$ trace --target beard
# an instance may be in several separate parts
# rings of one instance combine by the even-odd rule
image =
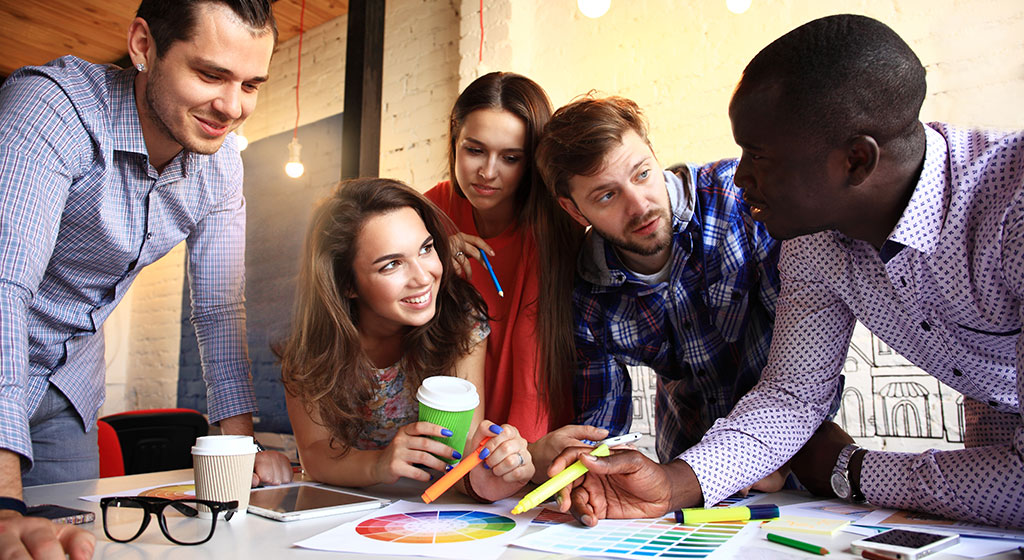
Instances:
[[[160,134],[172,140],[186,151],[206,155],[217,153],[223,143],[223,137],[220,141],[212,140],[205,141],[190,138],[185,130],[175,131],[169,123],[174,121],[170,118],[175,114],[176,109],[173,103],[168,98],[167,89],[163,84],[163,74],[153,67],[148,78],[145,96],[147,111],[146,118],[156,127]],[[210,119],[220,122],[232,120],[221,115],[217,115]]]
[[[592,228],[603,238],[619,250],[629,252],[641,256],[652,256],[658,254],[671,244],[671,216],[665,209],[654,209],[644,215],[631,221],[626,224],[625,231],[632,231],[656,217],[662,217],[663,226],[653,233],[645,244],[638,240],[630,240],[603,230],[592,224]]]

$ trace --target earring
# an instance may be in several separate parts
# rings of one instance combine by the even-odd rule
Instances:
[[[145,64],[140,62],[140,63],[135,64],[135,68],[140,72],[144,72],[146,69]]]

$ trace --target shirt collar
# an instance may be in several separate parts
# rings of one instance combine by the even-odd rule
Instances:
[[[136,153],[144,155],[148,154],[141,128],[134,92],[134,79],[138,72],[133,67],[114,74],[111,80],[109,93],[110,97],[109,101],[112,121],[112,134],[113,146],[114,150]]]
[[[666,185],[673,217],[673,232],[684,231],[693,219],[696,196],[696,177],[697,169],[691,165],[687,165],[688,175],[686,181],[670,171],[664,171]]]
[[[941,134],[925,125],[926,143],[925,158],[921,174],[906,208],[887,240],[881,248],[880,255],[886,262],[894,256],[904,247],[910,247],[926,254],[932,253],[940,241],[942,227],[948,208],[950,193],[950,180],[947,142]]]
[[[132,67],[113,74],[110,84],[110,106],[112,125],[113,150],[144,155],[148,159],[148,152],[142,130],[135,96],[134,79],[138,72]],[[180,176],[189,176],[197,172],[207,155],[194,153],[183,150],[164,168],[163,175]]]

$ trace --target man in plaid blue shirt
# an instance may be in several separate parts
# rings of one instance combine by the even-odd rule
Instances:
[[[726,416],[736,402],[756,383],[768,357],[780,280],[777,271],[779,245],[760,223],[755,222],[732,179],[737,162],[726,160],[701,166],[680,166],[677,173],[662,170],[651,148],[641,110],[630,99],[581,99],[558,110],[547,125],[537,153],[538,167],[563,208],[581,224],[591,227],[581,250],[574,293],[575,339],[579,364],[574,380],[575,423],[606,427],[612,435],[628,431],[634,414],[628,365],[652,367],[657,379],[656,411],[657,453],[664,463],[699,441],[717,419]]]
[[[277,34],[268,0],[144,0],[128,32],[128,51],[134,67],[126,70],[90,64],[70,56],[13,73],[0,90],[0,534],[0,556],[12,556],[22,545],[41,554],[40,542],[55,538],[73,558],[91,555],[90,538],[70,530],[57,530],[23,515],[22,486],[98,476],[95,418],[104,398],[105,366],[102,325],[142,268],[186,240],[192,307],[208,389],[209,417],[226,433],[251,434],[255,401],[246,349],[244,301],[244,205],[241,161],[231,133],[254,109],[258,86],[265,81]],[[258,453],[256,473],[265,483],[290,480],[288,459],[278,453]]]

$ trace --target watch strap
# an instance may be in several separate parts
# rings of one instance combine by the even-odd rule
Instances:
[[[841,451],[839,455],[833,472],[841,472],[848,475],[848,470],[849,462],[854,452],[861,448],[855,444],[852,443],[845,446]]]
[[[859,488],[854,488],[849,475],[849,463],[854,453],[862,449],[857,445],[852,443],[847,445],[841,450],[833,471],[833,476],[839,476],[844,480],[849,492],[849,495],[838,497],[853,502],[861,502],[865,500]]]
[[[858,448],[851,452],[849,461],[847,467],[847,477],[850,485],[851,493],[851,499],[855,502],[865,502],[866,498],[861,489],[860,483],[862,478],[863,468],[863,455],[867,454],[868,450],[863,448]],[[854,478],[850,475],[850,465],[855,457],[859,452],[861,455],[861,470],[855,482]]]

